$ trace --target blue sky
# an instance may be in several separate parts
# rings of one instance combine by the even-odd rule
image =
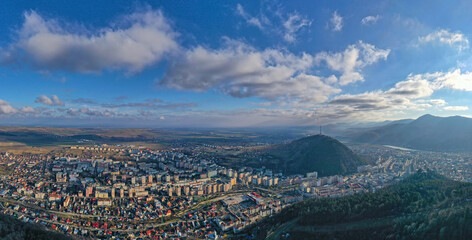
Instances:
[[[267,126],[306,126],[329,122],[365,122],[417,117],[427,113],[444,116],[453,115],[471,116],[472,85],[470,37],[472,17],[468,11],[472,6],[469,1],[349,1],[7,1],[0,9],[0,124],[12,125],[160,127],[244,127]]]

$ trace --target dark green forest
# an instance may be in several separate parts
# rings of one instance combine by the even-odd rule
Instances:
[[[328,136],[322,135],[315,135],[299,139],[287,144],[276,145],[268,151],[264,164],[268,168],[279,170],[287,174],[305,174],[309,172],[317,171],[319,176],[327,176],[350,173],[356,171],[358,166],[368,164],[353,152],[346,146],[337,140]]]
[[[295,239],[422,239],[472,239],[472,219],[470,212],[472,205],[472,184],[456,182],[434,173],[421,171],[410,176],[398,183],[374,193],[359,194],[338,198],[314,199],[303,201],[285,209],[279,214],[266,219],[251,230],[254,237],[258,239],[278,239],[282,238]]]

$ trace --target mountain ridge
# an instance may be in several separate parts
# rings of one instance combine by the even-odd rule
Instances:
[[[440,117],[426,114],[410,122],[392,124],[370,129],[353,134],[347,137],[352,141],[357,142],[376,144],[384,144],[421,150],[433,151],[456,152],[472,152],[472,119],[460,116]]]

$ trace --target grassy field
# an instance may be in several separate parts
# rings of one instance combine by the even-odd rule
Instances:
[[[42,147],[34,146],[30,146],[23,143],[15,142],[4,142],[0,141],[0,152],[7,152],[15,154],[27,153],[38,154],[45,154],[50,152],[61,148],[61,146],[40,146]]]

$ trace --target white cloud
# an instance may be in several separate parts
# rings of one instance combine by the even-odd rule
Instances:
[[[313,65],[313,56],[304,53],[297,55],[274,49],[267,49],[263,51],[259,51],[249,46],[239,42],[229,41],[224,48],[216,50],[210,50],[200,46],[186,52],[181,58],[170,64],[168,69],[161,83],[172,88],[205,91],[211,89],[217,89],[229,95],[236,97],[259,97],[273,101],[301,101],[322,102],[327,100],[329,96],[340,92],[340,90],[327,84],[324,79],[307,73]]]
[[[321,52],[315,55],[315,62],[318,63],[325,62],[329,68],[342,74],[339,80],[339,85],[346,85],[355,82],[365,80],[361,73],[362,68],[375,63],[381,60],[386,60],[390,52],[390,49],[381,49],[377,48],[373,45],[360,41],[356,44],[351,45],[343,52],[334,53],[326,52]]]
[[[437,85],[434,81],[428,80],[418,76],[419,75],[409,75],[406,80],[397,82],[394,87],[384,91],[379,90],[371,92],[367,92],[353,95],[349,94],[340,95],[333,98],[328,104],[344,106],[348,109],[355,111],[370,112],[381,111],[388,112],[401,110],[414,111],[422,111],[432,107],[433,105],[438,106],[443,106],[447,103],[442,99],[433,99],[425,100],[430,97],[431,97],[434,91],[438,90]]]
[[[35,101],[36,103],[40,103],[45,105],[54,106],[63,106],[65,105],[64,102],[59,99],[58,96],[54,95],[51,95],[51,97],[49,97],[45,95],[40,95],[42,96],[38,96]]]
[[[334,13],[333,11],[332,17],[330,19],[329,27],[330,27],[332,31],[341,31],[343,26],[343,18],[335,11]]]
[[[93,110],[88,108],[80,108],[78,111],[83,114],[88,116],[103,117],[114,117],[115,115],[115,113],[108,110],[101,111],[97,110]]]
[[[294,13],[289,16],[287,20],[283,23],[285,30],[284,38],[287,42],[291,42],[291,43],[296,41],[296,34],[301,28],[306,27],[311,25],[311,21],[304,17],[303,17],[296,13]]]
[[[434,90],[437,90],[445,88],[456,90],[472,92],[472,73],[468,72],[462,73],[460,69],[456,69],[448,72],[440,72],[421,74],[411,75],[407,78],[416,81],[424,80],[429,82]]]
[[[349,107],[358,110],[368,111],[385,109],[390,107],[389,99],[384,96],[383,92],[379,91],[374,92],[366,92],[366,93],[351,95],[353,94],[345,94],[334,97],[329,103],[331,104],[348,106]]]
[[[23,106],[25,107],[21,107],[20,111],[24,113],[35,113],[37,112],[33,107],[29,106]]]
[[[445,100],[441,99],[430,99],[429,102],[436,106],[445,106],[447,104]]]
[[[443,110],[452,111],[466,111],[470,109],[466,106],[447,106],[443,108],[445,109]]]
[[[244,9],[242,5],[238,3],[236,9],[236,14],[237,14],[243,18],[246,22],[247,24],[252,25],[260,29],[264,29],[263,25],[261,20],[248,14]]]
[[[431,33],[426,36],[422,37],[419,37],[419,41],[422,43],[429,42],[438,42],[444,44],[446,44],[452,47],[456,47],[459,51],[469,48],[469,41],[467,37],[463,34],[459,32],[451,32],[447,30],[442,29]]]
[[[10,103],[4,100],[0,99],[0,115],[5,114],[12,114],[18,112],[18,110],[10,105]]]
[[[396,112],[407,111],[423,111],[432,107],[432,105],[421,100],[416,100],[413,98],[389,94],[387,91],[377,91],[358,94],[346,94],[334,97],[329,103],[329,105],[334,105],[338,107],[331,110],[343,109],[343,113],[346,117],[355,116],[361,113],[372,120],[372,116],[368,116],[370,113],[377,117],[380,115],[392,115]],[[377,118],[376,121],[381,119]],[[361,121],[365,121],[362,118]]]
[[[450,88],[456,90],[468,91],[472,91],[472,73],[470,72],[461,73],[461,69],[456,69],[456,70],[444,73],[440,73],[440,72],[433,74],[434,80],[438,88]]]
[[[104,118],[102,117],[108,118],[112,118],[118,115],[116,113],[109,110],[101,110],[86,108],[77,108],[79,109],[74,108],[70,108],[65,110],[65,113],[70,117],[80,117],[82,116],[89,117]]]
[[[344,52],[335,53],[321,52],[314,57],[305,53],[298,55],[275,49],[268,49],[259,51],[243,43],[227,39],[227,43],[223,48],[212,50],[199,46],[186,52],[178,59],[171,63],[164,77],[160,83],[172,88],[199,91],[214,89],[234,97],[258,97],[272,101],[280,105],[289,104],[302,107],[313,106],[313,104],[326,102],[332,96],[340,93],[342,89],[332,86],[337,84],[344,85],[365,79],[360,71],[365,67],[388,57],[390,50],[377,48],[361,41],[348,47]],[[329,69],[341,73],[339,79],[335,76],[323,77],[312,75],[313,67],[325,61]],[[406,86],[397,86],[401,90],[407,91]]]
[[[96,31],[74,31],[63,26],[68,24],[61,24],[56,20],[48,20],[33,11],[24,13],[24,22],[18,33],[18,41],[11,45],[8,55],[10,59],[4,61],[27,63],[42,71],[51,71],[60,70],[86,73],[99,72],[105,69],[117,70],[123,70],[131,72],[137,72],[148,66],[160,61],[165,55],[178,49],[178,45],[175,40],[176,34],[171,28],[167,20],[160,11],[149,11],[139,12],[126,16],[120,24],[121,28],[115,27],[104,28]]]
[[[407,79],[406,81],[402,81],[395,84],[395,87],[385,92],[388,94],[407,97],[411,99],[423,98],[428,97],[432,95],[435,89],[429,81],[421,79]]]
[[[248,25],[254,26],[267,33],[271,33],[281,35],[286,42],[292,43],[296,42],[297,34],[300,30],[307,27],[311,25],[311,20],[301,15],[296,12],[285,14],[280,8],[275,11],[270,10],[267,13],[267,9],[263,8],[260,9],[261,13],[259,13],[256,17],[248,13],[241,4],[238,3],[236,7],[236,14],[244,19]],[[266,11],[265,14],[262,12]]]
[[[367,16],[362,19],[361,22],[363,25],[374,24],[380,19],[380,16],[378,15],[374,16]]]

